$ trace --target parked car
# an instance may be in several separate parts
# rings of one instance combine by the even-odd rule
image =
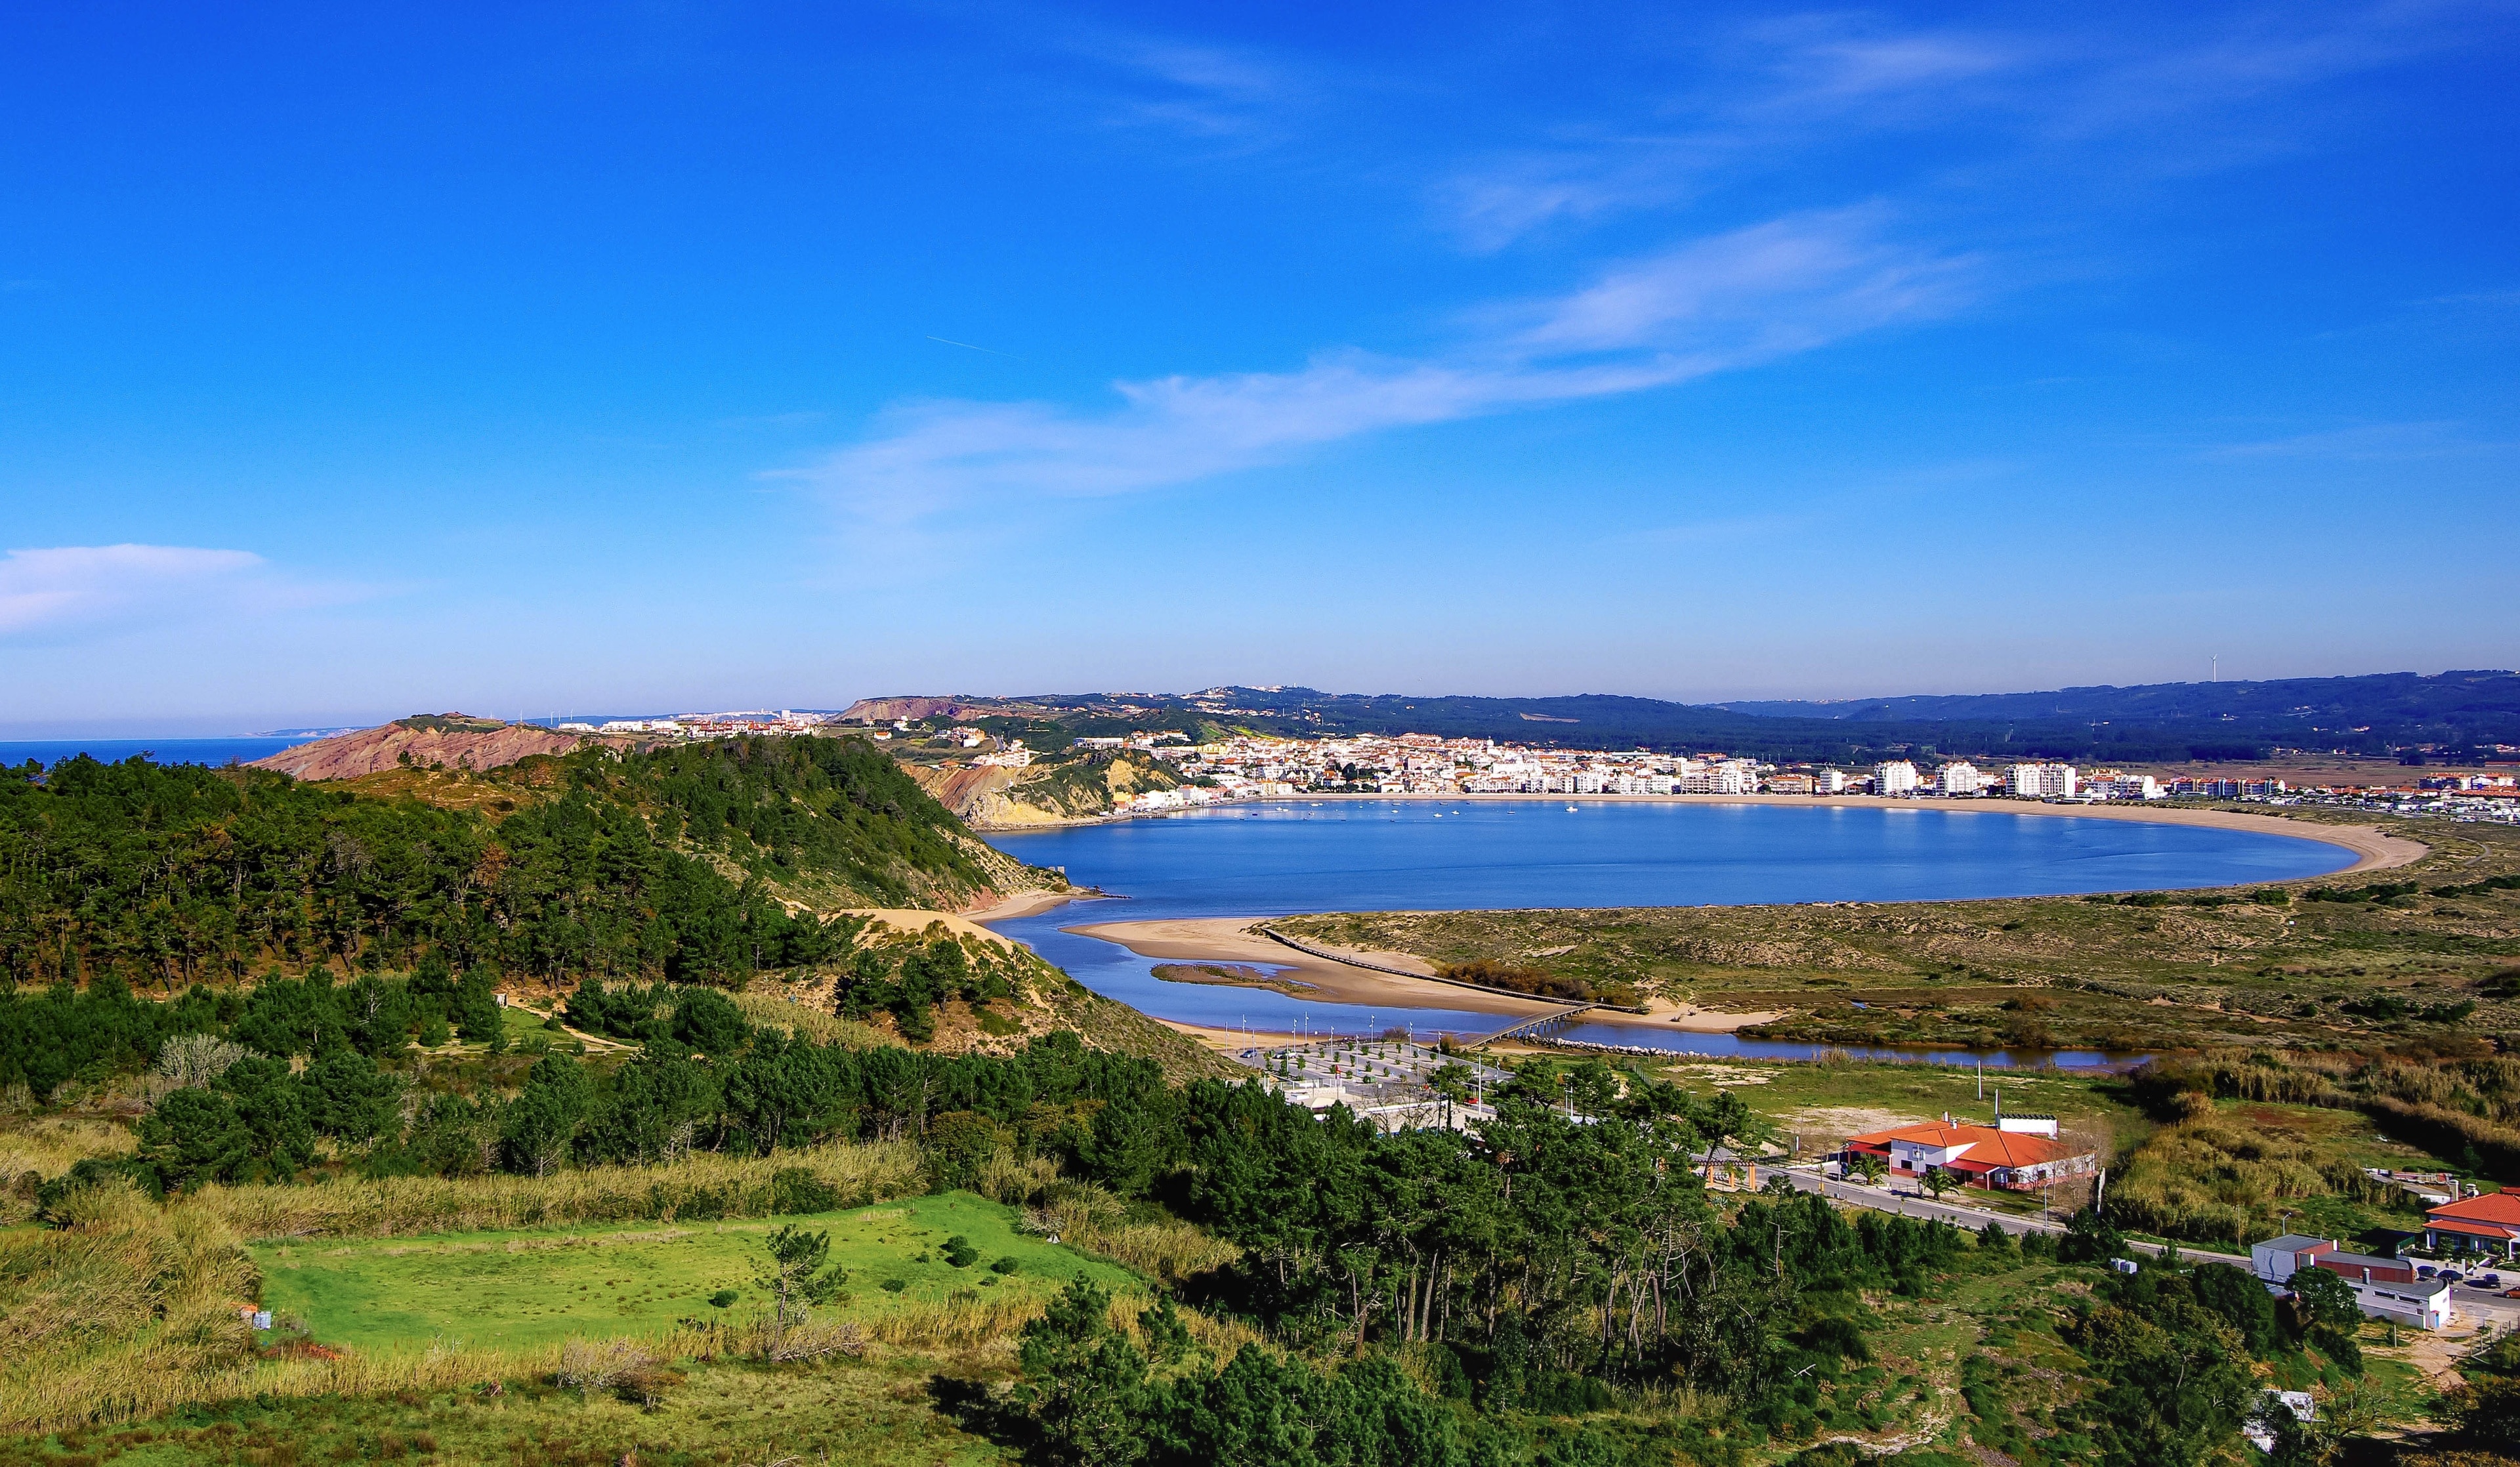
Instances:
[[[2501,1280],[2498,1274],[2494,1272],[2485,1272],[2474,1277],[2471,1281],[2472,1286],[2487,1289],[2500,1289]]]
[[[2440,1271],[2436,1265],[2425,1263],[2416,1265],[2415,1276],[2420,1279],[2428,1279],[2433,1277]]]
[[[2463,1275],[2453,1269],[2444,1268],[2436,1275],[2441,1279],[2455,1285],[2464,1282]]]

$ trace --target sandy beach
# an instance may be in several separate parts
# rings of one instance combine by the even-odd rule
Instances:
[[[1071,901],[1099,899],[1102,894],[1090,892],[1050,892],[1036,891],[1015,894],[984,908],[960,914],[967,922],[981,923],[1012,920],[1038,914]]]
[[[1256,919],[1245,917],[1155,919],[1085,924],[1063,930],[1117,943],[1142,956],[1160,959],[1243,964],[1275,970],[1284,977],[1309,986],[1323,1002],[1406,1008],[1437,1007],[1499,1015],[1498,1029],[1516,1019],[1540,1016],[1563,1006],[1542,1000],[1518,998],[1439,983],[1423,961],[1402,954],[1357,954],[1367,960],[1416,968],[1428,976],[1420,980],[1352,966],[1296,950],[1248,930]]]
[[[1423,960],[1408,954],[1361,951],[1348,954],[1363,962],[1416,969],[1426,976],[1416,978],[1358,967],[1294,949],[1252,931],[1254,918],[1228,917],[1156,919],[1087,924],[1064,930],[1117,943],[1144,957],[1268,967],[1311,987],[1322,1001],[1370,1007],[1439,1008],[1496,1015],[1500,1029],[1513,1021],[1553,1012],[1565,1006],[1541,999],[1525,999],[1440,981]],[[1585,1020],[1706,1032],[1727,1032],[1778,1017],[1772,1013],[1730,1013],[1654,999],[1645,1015],[1595,1009]],[[1189,1032],[1199,1027],[1176,1025]]]

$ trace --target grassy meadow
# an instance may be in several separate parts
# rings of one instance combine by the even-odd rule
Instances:
[[[828,1314],[876,1326],[886,1317],[980,1300],[986,1290],[1008,1307],[1043,1299],[1079,1274],[1115,1293],[1145,1291],[1133,1273],[1023,1233],[1013,1210],[968,1193],[950,1193],[839,1213],[664,1225],[638,1222],[570,1229],[494,1230],[340,1242],[271,1238],[247,1249],[263,1278],[262,1303],[317,1345],[375,1352],[435,1341],[498,1348],[540,1348],[570,1337],[650,1336],[669,1331],[682,1319],[739,1318],[769,1307],[752,1272],[770,1231],[787,1223],[832,1235],[832,1261],[847,1269],[848,1300]],[[978,1257],[959,1268],[946,1261],[945,1243],[963,1236]],[[1012,1260],[1012,1272],[994,1272],[991,1265]]]

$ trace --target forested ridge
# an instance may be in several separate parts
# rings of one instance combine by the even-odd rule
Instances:
[[[46,770],[32,763],[0,774],[0,981],[19,986],[115,972],[135,986],[172,987],[332,962],[355,970],[408,969],[430,953],[458,972],[480,966],[546,979],[639,975],[726,983],[752,972],[824,961],[839,949],[823,923],[781,899],[891,906],[953,905],[991,886],[990,855],[887,757],[858,739],[745,738],[621,756],[602,749],[465,778],[497,784],[501,798],[461,807],[297,781],[264,771],[72,758]]]

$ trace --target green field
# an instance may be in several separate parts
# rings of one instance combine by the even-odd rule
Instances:
[[[751,1275],[767,1235],[785,1221],[832,1232],[832,1260],[849,1269],[846,1316],[870,1319],[905,1306],[945,1302],[957,1293],[1047,1295],[1080,1273],[1114,1290],[1144,1288],[1128,1271],[1017,1231],[1012,1210],[968,1193],[950,1193],[839,1213],[801,1217],[458,1234],[342,1242],[268,1241],[249,1248],[264,1276],[263,1304],[277,1315],[300,1322],[317,1343],[360,1349],[417,1346],[437,1340],[490,1348],[533,1347],[568,1337],[656,1334],[683,1318],[720,1317],[709,1296],[725,1289],[741,1295],[724,1315],[743,1315],[767,1306]],[[950,1266],[939,1250],[953,1234],[965,1236],[980,1257],[963,1269]],[[1015,1272],[1001,1275],[989,1266],[1005,1257],[1017,1261]]]

